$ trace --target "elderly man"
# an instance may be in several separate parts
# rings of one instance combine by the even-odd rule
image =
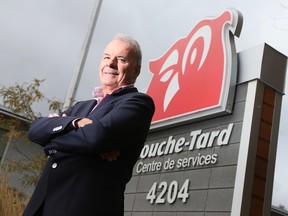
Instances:
[[[33,122],[28,134],[30,140],[43,146],[48,160],[29,203],[24,212],[23,216],[34,216],[38,215],[49,216],[117,216],[123,215],[124,209],[124,192],[126,184],[131,178],[133,167],[138,158],[147,136],[155,109],[153,101],[148,95],[138,92],[134,84],[140,72],[142,55],[140,47],[136,40],[128,36],[121,35],[114,38],[105,48],[100,67],[99,74],[101,85],[95,93],[95,99],[79,102],[60,115],[51,113],[48,117],[40,117]]]

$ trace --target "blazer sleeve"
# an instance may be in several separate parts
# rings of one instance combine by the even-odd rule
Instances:
[[[57,146],[57,149],[64,151],[91,154],[118,149],[126,148],[131,145],[144,144],[150,127],[152,117],[155,109],[153,100],[148,96],[144,94],[136,94],[122,101],[104,116],[100,119],[92,118],[93,123],[85,126],[76,130],[72,130],[64,134],[53,139],[53,144]]]
[[[29,131],[28,132],[28,137],[31,141],[36,143],[44,147],[47,144],[55,137],[61,134],[66,133],[70,130],[74,129],[75,128],[71,127],[71,123],[75,118],[76,117],[67,116],[65,117],[40,117],[35,120],[30,127]]]

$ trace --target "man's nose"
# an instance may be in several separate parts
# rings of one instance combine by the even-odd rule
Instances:
[[[107,63],[110,68],[117,69],[117,58],[115,57],[111,57],[108,62],[109,63]]]

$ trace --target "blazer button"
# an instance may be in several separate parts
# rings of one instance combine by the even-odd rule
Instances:
[[[57,168],[57,163],[53,163],[52,166],[53,169]]]

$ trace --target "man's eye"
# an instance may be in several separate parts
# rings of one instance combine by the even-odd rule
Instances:
[[[118,57],[117,60],[120,62],[125,63],[127,61],[126,58],[122,57]]]

